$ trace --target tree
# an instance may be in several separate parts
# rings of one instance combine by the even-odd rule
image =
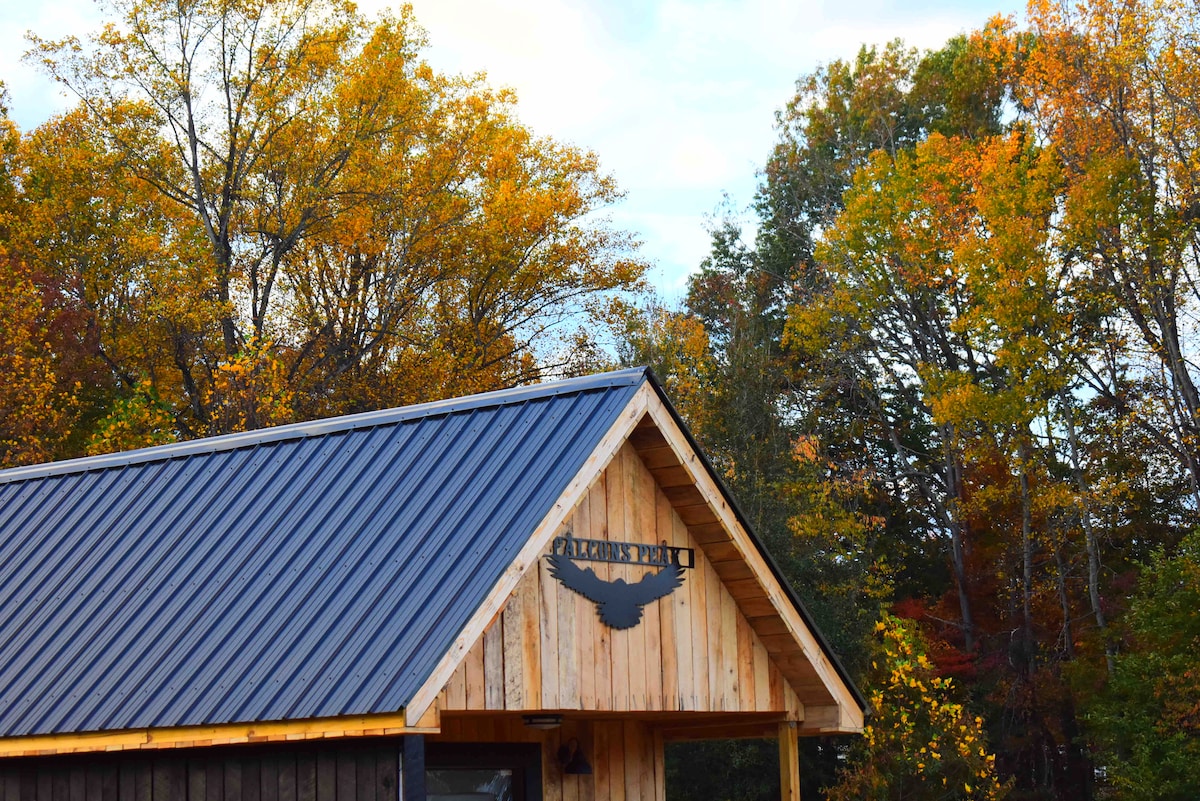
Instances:
[[[83,45],[77,41],[37,42],[49,70],[77,93],[97,150],[119,168],[119,179],[141,184],[148,205],[171,218],[161,260],[189,271],[189,320],[153,337],[153,346],[170,355],[174,378],[135,356],[114,366],[126,388],[149,382],[172,410],[179,435],[194,436],[520,383],[535,376],[561,322],[586,314],[605,293],[636,288],[644,265],[632,258],[629,238],[607,227],[594,213],[619,195],[612,180],[600,173],[596,156],[532,135],[515,120],[513,94],[489,89],[483,79],[440,76],[419,58],[425,39],[407,7],[372,24],[337,0],[259,0],[244,5],[205,0],[183,6],[162,0],[129,0],[116,4],[123,17]],[[167,297],[160,269],[147,270],[151,296]],[[251,361],[255,381],[227,379]]]
[[[48,461],[57,456],[71,418],[69,398],[62,390],[50,356],[40,294],[23,265],[0,249],[0,318],[4,323],[0,328],[0,374],[5,378],[0,384],[0,468]]]
[[[869,700],[875,713],[865,728],[863,740],[853,748],[850,763],[826,796],[832,801],[855,799],[998,799],[1006,796],[1008,788],[997,778],[994,756],[988,753],[982,718],[971,717],[954,695],[953,681],[937,675],[919,631],[912,623],[886,614],[876,627],[882,643],[870,674]]]
[[[1105,797],[1137,799],[1191,799],[1200,794],[1200,679],[1196,667],[1200,659],[1200,621],[1194,611],[1200,606],[1200,533],[1191,533],[1173,551],[1157,548],[1144,570],[1127,618],[1129,649],[1117,658],[1115,673],[1101,694],[1090,703],[1089,715],[1109,791]]]
[[[910,508],[909,526],[923,533],[897,563],[915,563],[934,543],[943,542],[953,582],[939,586],[936,570],[911,585],[889,570],[904,607],[938,635],[932,657],[943,671],[964,677],[989,704],[1000,769],[1016,778],[1015,791],[1032,797],[1089,795],[1091,766],[1080,746],[1078,704],[1063,674],[1076,658],[1105,667],[1114,653],[1109,618],[1120,606],[1112,584],[1137,546],[1127,527],[1135,514],[1150,541],[1171,536],[1161,514],[1187,521],[1177,488],[1147,438],[1180,427],[1152,411],[1167,398],[1121,352],[1124,310],[1084,264],[1070,209],[1079,196],[1072,168],[1031,116],[1000,124],[1004,88],[1039,70],[1041,40],[998,22],[937,52],[873,74],[861,58],[857,70],[841,69],[838,92],[807,94],[789,110],[796,129],[787,131],[761,199],[796,224],[770,223],[765,233],[808,232],[786,238],[811,260],[800,269],[786,334],[797,386],[808,386],[812,400],[800,405],[825,425],[805,445],[815,464],[854,465],[846,456],[858,453],[863,470],[838,472],[865,477],[887,501],[881,509]],[[847,549],[830,552],[831,564],[848,565],[857,551],[880,567],[880,550],[864,550],[843,534]],[[978,107],[954,92],[959,84],[980,87]],[[1163,499],[1162,513],[1145,514],[1141,493]],[[835,155],[856,172],[814,184],[813,176],[839,176]],[[872,74],[904,76],[873,87]],[[837,487],[833,472],[812,486]],[[887,524],[905,517],[889,510]]]
[[[12,228],[20,219],[15,210],[20,181],[19,166],[20,135],[15,125],[8,117],[7,92],[0,81],[0,322],[0,421],[0,468],[49,460],[59,453],[71,416],[71,405],[55,366],[47,341],[50,337],[50,317],[43,308],[42,297],[27,266],[12,250]]]
[[[1099,686],[1149,711],[1121,736],[1121,717],[1105,729],[1105,757],[1125,787],[1150,787],[1159,761],[1162,793],[1187,793],[1189,751],[1167,731],[1189,728],[1194,693],[1188,676],[1152,656],[1166,646],[1143,633],[1121,639],[1129,583],[1156,547],[1172,547],[1196,521],[1195,336],[1197,301],[1197,67],[1200,21],[1194,2],[1045,2],[1031,3],[1029,31],[999,19],[933,53],[917,54],[896,43],[802,77],[796,96],[778,117],[780,133],[757,198],[759,238],[747,248],[728,227],[714,236],[714,254],[696,279],[687,307],[706,327],[715,367],[701,401],[721,464],[752,509],[770,510],[771,543],[793,578],[808,578],[823,598],[855,598],[857,610],[839,609],[834,637],[850,642],[866,608],[893,597],[897,610],[921,623],[935,675],[969,687],[996,749],[996,768],[1020,798],[1092,798],[1095,770],[1085,743],[1099,717],[1081,714]],[[845,795],[885,795],[914,774],[901,758],[919,752],[896,741]],[[1195,656],[1185,631],[1179,664]],[[1165,712],[1159,698],[1180,700]]]
[[[1030,4],[1030,26],[1036,42],[1016,93],[1024,112],[1062,162],[1067,183],[1062,219],[1065,259],[1102,294],[1110,307],[1104,324],[1123,358],[1097,363],[1088,385],[1133,416],[1165,451],[1172,453],[1191,484],[1193,510],[1200,505],[1200,397],[1194,367],[1193,343],[1187,332],[1197,312],[1197,222],[1200,218],[1200,172],[1196,170],[1195,149],[1200,136],[1200,101],[1194,52],[1200,37],[1200,16],[1194,3],[1177,0],[1125,3],[1102,0],[1073,4],[1042,1]],[[1142,404],[1127,391],[1130,373],[1151,393]]]
[[[762,234],[757,249],[772,263],[794,267],[811,263],[812,250],[820,232],[842,209],[842,199],[857,170],[867,165],[874,152],[881,151],[893,156],[917,143],[933,132],[951,136],[973,137],[999,132],[1007,72],[1013,54],[1008,46],[1010,24],[999,19],[976,35],[954,37],[942,49],[922,54],[897,39],[883,48],[862,47],[853,62],[836,60],[797,80],[796,93],[775,117],[779,139],[768,159],[755,205]]]
[[[906,592],[923,592],[945,580],[941,553],[928,547],[927,526],[906,494],[912,491],[884,429],[876,426],[879,384],[858,369],[864,354],[852,348],[817,346],[785,333],[790,311],[819,304],[835,279],[814,256],[814,246],[842,212],[843,194],[877,149],[897,155],[943,125],[946,130],[989,131],[998,127],[1004,52],[993,47],[996,34],[952,41],[939,53],[921,55],[896,41],[881,50],[864,48],[853,63],[835,62],[797,81],[797,94],[778,116],[779,141],[770,156],[755,206],[761,225],[752,247],[743,242],[735,225],[722,223],[713,232],[713,250],[690,285],[685,310],[703,324],[712,354],[704,391],[682,408],[684,415],[702,421],[695,429],[787,575],[852,671],[858,673],[868,661],[866,643],[882,602],[900,587]],[[804,752],[806,792],[828,782],[844,751],[841,743],[823,743]],[[693,754],[685,772],[703,775],[704,754]],[[922,431],[918,423],[904,435],[906,445],[915,445]]]
[[[177,426],[168,406],[164,420],[142,414],[152,406],[151,397],[183,398],[202,389],[185,384],[188,373],[181,371],[197,357],[196,341],[217,331],[218,319],[207,291],[208,266],[201,237],[180,208],[123,167],[124,157],[105,142],[84,110],[77,109],[45,123],[22,140],[19,152],[20,183],[19,214],[11,227],[12,244],[34,270],[49,312],[67,318],[55,331],[54,350],[62,360],[70,354],[74,367],[63,366],[80,381],[82,413],[75,436],[87,449],[101,443],[115,451],[173,439]],[[179,409],[180,425],[186,424],[187,405]]]

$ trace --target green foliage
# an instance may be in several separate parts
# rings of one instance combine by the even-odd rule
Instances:
[[[666,784],[668,801],[776,801],[779,797],[778,745],[775,740],[727,740],[667,744],[666,752]]]
[[[170,443],[176,440],[174,420],[167,405],[159,398],[152,384],[146,380],[127,397],[117,397],[108,413],[98,421],[87,447],[86,455],[98,455]]]
[[[1098,749],[1097,764],[1103,767],[1107,785],[1105,797],[1125,799],[1193,799],[1200,795],[1200,617],[1200,531],[1187,535],[1172,552],[1160,547],[1146,566],[1125,622],[1129,634],[1126,649],[1116,660],[1116,670],[1101,693],[1089,704],[1088,722]]]

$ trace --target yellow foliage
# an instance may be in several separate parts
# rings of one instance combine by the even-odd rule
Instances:
[[[273,426],[292,421],[294,396],[287,380],[287,368],[271,343],[252,339],[240,353],[218,365],[206,404],[212,411],[212,426],[214,433],[244,431]]]
[[[73,403],[69,395],[60,388],[45,327],[40,318],[42,312],[41,297],[24,266],[0,250],[0,378],[0,468],[47,461],[53,458],[69,427]]]
[[[427,39],[407,6],[369,21],[343,0],[257,0],[251,3],[121,0],[113,7],[122,16],[87,41],[37,42],[49,70],[83,98],[82,106],[35,131],[22,149],[26,212],[17,235],[33,262],[73,292],[122,397],[137,398],[148,380],[180,436],[189,437],[504,387],[538,378],[540,356],[553,349],[556,337],[588,319],[600,299],[639,288],[645,265],[631,256],[635,244],[593,213],[620,196],[592,153],[535,136],[517,121],[514,94],[490,88],[482,78],[439,75],[420,58]]]
[[[952,681],[936,676],[927,658],[921,634],[913,623],[886,614],[875,627],[881,641],[870,679],[869,700],[872,710],[861,745],[856,746],[850,762],[826,797],[834,801],[854,799],[1001,799],[1009,789],[996,777],[993,758],[982,745],[986,740],[982,718],[969,716],[961,702],[955,699]]]

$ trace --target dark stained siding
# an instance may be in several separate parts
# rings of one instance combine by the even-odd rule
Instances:
[[[405,707],[640,386],[645,372],[633,370],[470,398],[86,460],[0,472],[0,736],[287,720],[396,712]]]
[[[252,748],[204,748],[152,753],[118,753],[0,760],[0,801],[393,801],[398,798],[399,740],[365,740],[343,743],[256,746]]]

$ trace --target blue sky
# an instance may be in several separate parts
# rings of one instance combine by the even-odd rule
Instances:
[[[760,169],[774,141],[773,114],[790,98],[796,78],[833,59],[853,57],[861,43],[880,44],[898,37],[917,47],[936,47],[952,35],[976,29],[995,13],[1023,15],[1023,0],[662,0],[412,0],[416,15],[429,34],[431,45],[426,55],[434,66],[446,72],[487,72],[491,83],[517,89],[521,119],[537,132],[593,150],[626,192],[626,198],[609,212],[614,223],[642,240],[642,255],[654,265],[651,278],[664,298],[675,299],[708,250],[707,226],[726,196],[735,211],[751,202]],[[35,126],[67,103],[55,86],[19,59],[27,29],[49,38],[92,31],[105,16],[92,0],[0,0],[0,79],[8,85],[11,115],[24,130]],[[387,5],[379,0],[359,0],[360,9],[370,14]]]

